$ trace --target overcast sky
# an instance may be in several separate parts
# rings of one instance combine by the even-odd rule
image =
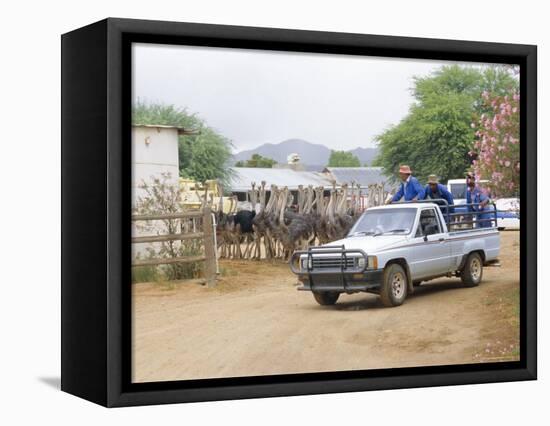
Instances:
[[[289,138],[298,138],[325,145],[331,149],[346,150],[358,147],[374,147],[374,137],[392,124],[396,124],[405,116],[412,101],[411,90],[414,76],[425,76],[448,62],[285,52],[273,52],[239,49],[135,44],[133,48],[133,99],[145,101],[173,104],[199,114],[209,125],[233,141],[235,152],[256,147],[264,143],[277,143]]]

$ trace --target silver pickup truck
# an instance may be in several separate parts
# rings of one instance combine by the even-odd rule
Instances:
[[[477,286],[482,279],[484,265],[497,261],[500,248],[500,235],[496,225],[496,217],[483,226],[480,220],[475,221],[475,213],[471,214],[472,220],[458,223],[459,213],[452,213],[452,206],[441,207],[433,202],[402,203],[370,208],[363,213],[345,238],[323,246],[312,247],[307,250],[294,252],[290,260],[290,267],[302,284],[299,290],[311,291],[316,301],[323,306],[335,304],[341,293],[369,292],[378,294],[385,306],[397,306],[402,304],[408,295],[421,282],[444,276],[451,277],[460,277],[465,286]],[[464,229],[464,223],[469,224],[469,229]]]

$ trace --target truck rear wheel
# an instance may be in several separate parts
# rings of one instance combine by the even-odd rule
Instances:
[[[408,286],[408,282],[407,275],[404,269],[401,265],[394,263],[385,268],[384,273],[383,280],[380,291],[380,298],[385,307],[389,307],[398,306],[402,304],[407,296]]]
[[[467,287],[473,287],[479,285],[482,279],[483,273],[483,262],[481,257],[479,253],[474,252],[469,254],[464,267],[461,273],[461,279],[463,284]]]
[[[339,293],[337,292],[314,292],[313,295],[315,299],[319,304],[324,306],[329,305],[334,305],[337,301],[339,297]]]

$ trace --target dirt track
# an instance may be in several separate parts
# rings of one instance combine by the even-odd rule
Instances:
[[[459,279],[439,279],[420,285],[401,307],[385,309],[375,295],[366,294],[342,295],[335,307],[322,307],[316,303],[310,293],[296,291],[296,280],[286,264],[249,261],[226,261],[221,263],[223,275],[217,287],[210,289],[194,284],[133,284],[133,378],[135,382],[345,370],[514,360],[518,359],[519,333],[519,232],[502,232],[501,268],[486,268],[481,286],[463,289]]]

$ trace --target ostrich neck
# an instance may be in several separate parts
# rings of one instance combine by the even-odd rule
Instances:
[[[280,224],[284,226],[284,216],[285,208],[287,201],[287,192],[284,191],[281,195],[280,206],[279,216],[279,220]]]
[[[317,209],[321,217],[321,218],[325,218],[325,208],[324,191],[320,191],[318,195],[317,202]]]
[[[341,202],[339,208],[339,212],[341,215],[345,213],[346,212],[346,208],[348,195],[348,190],[349,189],[345,188],[343,190]]]
[[[327,213],[329,221],[329,222],[333,222],[334,220],[334,208],[333,210],[334,202],[334,192],[331,192],[330,198],[327,207]]]

